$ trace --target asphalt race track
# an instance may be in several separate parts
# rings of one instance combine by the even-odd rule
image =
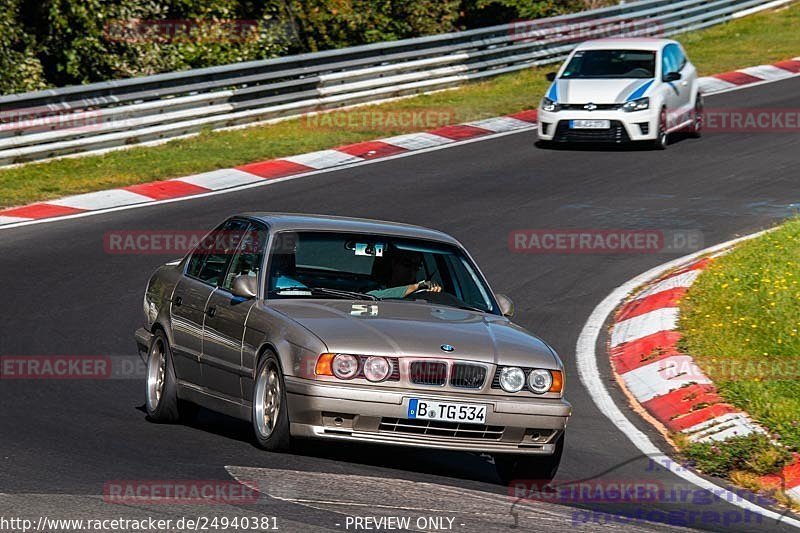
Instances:
[[[578,379],[573,355],[578,334],[593,308],[616,287],[645,270],[677,257],[669,254],[520,254],[509,251],[508,236],[514,229],[661,229],[701,231],[706,247],[769,226],[796,213],[800,200],[800,136],[788,133],[707,133],[703,139],[676,140],[667,151],[545,150],[534,148],[535,133],[526,132],[222,195],[0,231],[0,286],[5,303],[0,324],[0,355],[134,355],[133,331],[142,323],[142,293],[148,276],[159,264],[174,258],[160,255],[114,255],[104,252],[104,234],[110,231],[208,229],[233,212],[258,210],[319,213],[387,219],[430,226],[454,234],[471,252],[497,292],[510,294],[516,302],[516,321],[545,338],[561,355],[567,367],[567,397],[575,406],[558,480],[651,481],[667,487],[689,488],[681,478],[652,469],[629,440],[599,412]],[[582,507],[533,502],[513,505],[486,459],[465,454],[360,446],[308,443],[293,454],[277,455],[257,449],[247,426],[201,410],[190,425],[159,425],[148,422],[143,412],[144,382],[143,378],[111,380],[2,380],[0,389],[0,515],[74,518],[264,514],[275,516],[281,531],[347,531],[346,516],[456,516],[452,531],[528,531],[665,530],[660,523],[611,524],[585,523]],[[103,502],[104,485],[111,480],[234,479],[258,481],[265,496],[253,506],[120,505]],[[628,511],[643,507],[667,517],[670,511],[695,512],[694,528],[737,531],[784,531],[792,527],[750,515],[727,503],[659,501],[619,507]],[[796,108],[800,88],[798,78],[706,98],[706,108]],[[630,417],[664,450],[670,449],[655,431],[629,411],[609,372],[608,360],[599,360],[610,390]]]

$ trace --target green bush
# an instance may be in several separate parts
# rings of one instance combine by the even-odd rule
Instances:
[[[0,94],[29,91],[44,88],[46,84],[42,65],[35,53],[35,42],[33,38],[22,30],[19,25],[19,0],[4,0],[4,4],[0,5]]]
[[[774,473],[791,461],[792,455],[787,450],[772,443],[767,436],[760,434],[752,434],[745,436],[735,437],[722,442],[691,443],[682,449],[683,454],[701,471],[707,474],[720,477],[728,477],[733,471],[742,471],[760,475]]]
[[[580,10],[611,2],[607,0],[569,0],[547,1],[509,0],[305,0],[88,0],[4,0],[0,10],[0,93],[18,92],[52,86],[79,84],[287,55],[434,34]],[[186,31],[177,38],[158,29],[161,21],[186,22]],[[247,31],[230,34],[231,21],[247,21]]]

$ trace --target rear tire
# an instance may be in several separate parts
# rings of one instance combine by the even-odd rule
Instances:
[[[667,115],[666,108],[662,108],[659,117],[657,136],[653,143],[654,150],[664,150],[668,147],[669,135],[667,132]]]
[[[253,392],[252,418],[251,419],[257,443],[261,448],[271,451],[285,451],[291,447],[290,424],[287,405],[284,381],[277,356],[271,351],[267,351],[261,358],[257,369]]]
[[[496,472],[502,484],[507,485],[513,481],[519,479],[534,480],[542,484],[549,483],[555,477],[559,467],[563,453],[564,441],[564,434],[562,434],[557,441],[554,454],[549,456],[499,454],[494,456]]]
[[[171,351],[167,337],[161,330],[157,330],[152,340],[148,355],[146,381],[146,399],[145,406],[149,421],[160,423],[169,423],[177,421],[180,417],[176,387],[176,380]]]

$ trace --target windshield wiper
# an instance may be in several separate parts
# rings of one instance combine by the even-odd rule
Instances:
[[[282,288],[271,291],[271,293],[278,293],[278,294],[289,291],[309,292],[313,295],[320,295],[335,296],[344,299],[358,299],[377,300],[378,298],[372,295],[358,292],[318,287],[294,286],[296,287],[290,287]]]

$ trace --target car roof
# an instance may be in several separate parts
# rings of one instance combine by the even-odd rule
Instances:
[[[432,240],[461,246],[456,239],[443,232],[419,226],[401,223],[368,219],[322,215],[262,212],[250,212],[237,215],[262,221],[270,227],[271,231],[332,231],[362,233],[372,233],[391,236]]]
[[[668,44],[679,44],[675,41],[670,39],[654,38],[606,38],[583,42],[576,47],[576,50],[596,50],[619,49],[642,50],[648,50],[655,51],[659,50]]]

